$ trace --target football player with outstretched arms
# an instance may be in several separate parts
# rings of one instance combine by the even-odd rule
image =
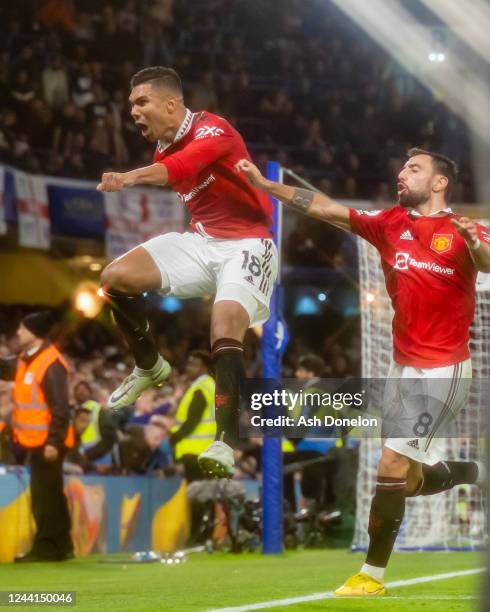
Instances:
[[[371,504],[368,530],[370,538],[366,561],[359,572],[347,580],[336,592],[336,596],[363,596],[385,594],[384,575],[404,514],[406,497],[434,494],[464,483],[472,484],[484,482],[484,469],[481,463],[445,460],[440,437],[444,425],[457,415],[468,399],[471,380],[471,363],[469,349],[469,330],[475,310],[475,284],[478,271],[490,273],[490,235],[488,229],[466,217],[457,216],[448,205],[457,175],[455,163],[445,156],[421,149],[412,149],[399,175],[397,184],[398,204],[387,210],[366,211],[345,207],[321,193],[268,181],[249,160],[241,160],[236,167],[238,173],[246,176],[252,185],[300,212],[361,236],[375,246],[380,253],[387,291],[393,304],[393,358],[384,395],[385,414],[397,423],[410,423],[410,429],[404,428],[403,435],[385,438],[378,467],[375,494]],[[423,408],[413,395],[413,385],[401,383],[409,379],[423,380],[426,395]],[[431,415],[423,429],[419,420],[422,409]]]
[[[269,199],[235,171],[236,162],[249,156],[242,137],[225,119],[206,111],[193,112],[185,106],[180,78],[172,68],[158,66],[140,70],[131,80],[130,106],[133,119],[144,138],[156,145],[153,164],[124,173],[104,172],[98,191],[116,191],[136,185],[168,186],[177,193],[192,215],[190,230],[184,233],[170,232],[153,238],[116,259],[103,270],[101,278],[103,289],[111,305],[116,322],[135,358],[135,369],[110,396],[109,407],[116,409],[133,403],[146,388],[162,385],[170,372],[170,365],[159,353],[149,328],[144,294],[149,290],[185,299],[215,294],[211,320],[210,341],[216,381],[215,412],[217,427],[216,441],[198,457],[201,469],[214,476],[231,476],[234,472],[233,448],[238,437],[239,380],[244,376],[243,359],[245,330],[268,320],[269,305],[277,270],[277,252],[271,236],[271,219],[272,205]]]

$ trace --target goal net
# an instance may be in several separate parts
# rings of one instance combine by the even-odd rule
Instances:
[[[462,485],[436,495],[407,498],[406,512],[396,543],[396,550],[462,550],[480,547],[484,540],[485,523],[482,494],[477,486]],[[378,251],[365,240],[358,238],[362,340],[362,378],[385,378],[388,372],[392,353],[391,321],[393,313],[390,301],[385,289],[383,274]],[[481,431],[480,424],[486,408],[484,386],[490,377],[490,275],[480,273],[477,288],[477,305],[474,321],[472,325],[470,347],[473,366],[473,379],[469,404],[459,413],[457,427],[462,437],[447,438],[446,459],[451,460],[474,460],[483,458],[483,436],[467,433]],[[360,441],[357,489],[357,510],[353,549],[366,549],[368,545],[368,521],[371,499],[374,494],[376,470],[381,450],[381,439],[365,438]]]

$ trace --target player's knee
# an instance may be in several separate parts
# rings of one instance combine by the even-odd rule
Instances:
[[[410,462],[408,458],[388,448],[384,448],[382,454],[378,467],[378,473],[383,476],[403,477],[403,478],[407,477],[410,466]]]
[[[125,293],[132,293],[138,290],[131,284],[131,275],[124,265],[118,262],[113,262],[105,267],[101,274],[101,283],[104,288],[114,290]]]

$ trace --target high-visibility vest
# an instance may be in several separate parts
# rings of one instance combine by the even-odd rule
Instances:
[[[102,406],[100,403],[93,400],[89,400],[83,403],[82,408],[91,411],[91,419],[90,423],[83,433],[81,437],[82,448],[84,449],[92,447],[100,440],[99,421],[99,416]]]
[[[91,422],[81,436],[81,449],[85,451],[93,447],[99,442],[101,438],[99,426],[99,418],[102,407],[100,403],[94,400],[88,400],[82,404],[82,408],[89,410],[91,413]],[[106,464],[112,462],[112,454],[110,450],[109,452],[95,460],[91,463],[102,464]]]
[[[213,379],[210,375],[202,375],[191,384],[184,394],[179,404],[176,415],[176,424],[172,428],[172,432],[177,431],[180,427],[187,419],[189,407],[192,401],[195,392],[199,390],[204,396],[206,404],[201,420],[195,429],[188,436],[177,443],[175,449],[175,459],[177,460],[186,454],[198,455],[205,450],[214,441],[216,433],[215,413],[215,403],[214,399],[215,391],[215,383]]]
[[[15,440],[22,446],[28,448],[43,446],[46,442],[52,417],[41,386],[46,370],[58,360],[68,371],[68,365],[54,345],[50,345],[41,351],[28,364],[21,356],[18,361],[13,394],[14,409],[12,415],[12,425]],[[65,446],[70,447],[74,446],[74,431],[70,423],[64,442]]]
[[[295,447],[293,443],[288,439],[283,437],[281,443],[281,448],[283,453],[288,453],[293,452],[295,451]]]

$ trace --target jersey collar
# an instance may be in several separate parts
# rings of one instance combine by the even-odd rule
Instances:
[[[170,146],[175,143],[179,141],[187,134],[190,129],[192,122],[195,113],[186,108],[186,114],[183,121],[180,126],[175,136],[173,141],[169,143],[165,143],[158,140],[157,144],[157,148],[159,152],[163,152]]]
[[[409,215],[415,217],[430,217],[437,216],[443,214],[445,215],[454,213],[450,207],[446,207],[446,208],[436,211],[433,212],[428,215],[423,215],[417,211],[415,210],[411,210],[409,211]]]

